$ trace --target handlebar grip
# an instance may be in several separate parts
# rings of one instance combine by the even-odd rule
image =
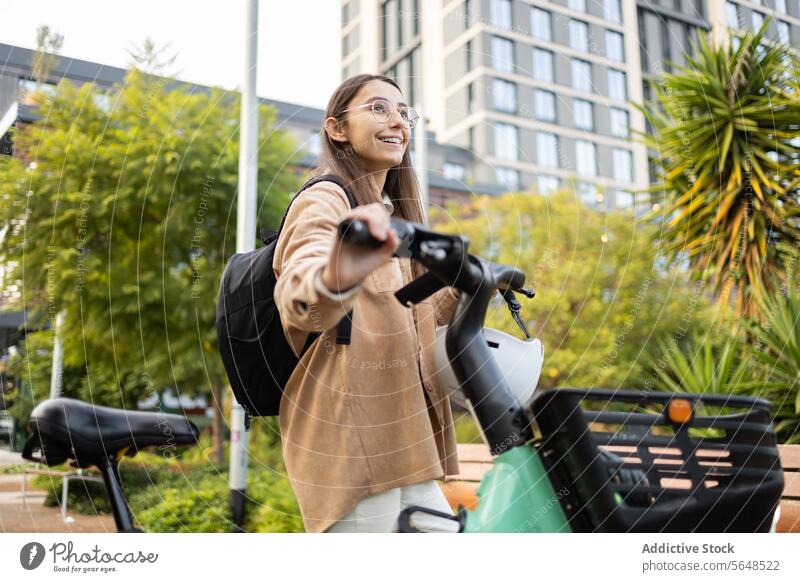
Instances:
[[[339,235],[342,240],[351,244],[371,248],[377,248],[383,245],[385,241],[380,241],[373,237],[369,231],[367,223],[359,219],[345,219],[340,222],[338,229]]]

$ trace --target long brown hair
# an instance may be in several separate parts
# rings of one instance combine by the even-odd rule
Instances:
[[[323,127],[321,131],[321,153],[319,165],[311,172],[310,177],[331,172],[339,176],[349,185],[359,205],[382,201],[382,193],[378,192],[374,180],[349,142],[342,143],[331,139]],[[410,150],[406,148],[401,163],[389,169],[387,173],[384,190],[389,196],[395,208],[393,216],[422,224],[424,219],[418,182],[410,157]],[[344,113],[359,90],[367,83],[374,80],[383,81],[400,90],[396,82],[390,78],[382,75],[361,74],[349,78],[339,85],[329,100],[324,118],[333,117],[346,126],[347,121]]]

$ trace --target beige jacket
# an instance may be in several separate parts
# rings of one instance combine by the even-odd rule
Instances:
[[[359,286],[340,294],[330,293],[320,279],[339,220],[350,208],[345,192],[332,182],[320,182],[301,193],[291,206],[277,245],[273,264],[277,279],[274,295],[288,341],[297,355],[302,349],[310,331],[323,332],[303,356],[285,388],[280,407],[280,424],[285,464],[308,532],[322,532],[352,510],[361,498],[390,489],[458,473],[455,435],[449,402],[435,378],[434,343],[436,326],[447,323],[457,303],[457,293],[445,288],[411,309],[402,306],[392,294],[412,279],[410,258],[394,258],[371,273]],[[350,345],[335,343],[337,322],[352,308],[354,317]]]

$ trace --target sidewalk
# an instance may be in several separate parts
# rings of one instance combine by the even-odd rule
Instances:
[[[47,490],[32,489],[31,485],[34,475],[27,475],[27,494],[24,500],[22,495],[23,473],[15,474],[0,474],[0,533],[34,532],[39,533],[80,533],[103,532],[114,533],[116,530],[113,517],[109,515],[94,516],[78,514],[71,511],[68,514],[68,521],[72,518],[72,523],[66,523],[62,520],[59,507],[47,507],[43,505]],[[7,449],[0,449],[0,467],[6,467],[11,465],[25,463],[19,454],[12,453]]]

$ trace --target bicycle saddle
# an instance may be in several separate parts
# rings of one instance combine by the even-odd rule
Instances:
[[[32,435],[25,444],[22,455],[25,459],[50,465],[60,464],[69,459],[73,459],[80,465],[89,465],[123,453],[133,456],[139,449],[150,446],[164,446],[168,447],[195,444],[199,431],[193,423],[181,415],[158,412],[132,411],[93,405],[71,398],[56,398],[46,400],[35,407],[31,414],[28,425]],[[37,449],[41,450],[42,458],[33,457],[33,452]]]

